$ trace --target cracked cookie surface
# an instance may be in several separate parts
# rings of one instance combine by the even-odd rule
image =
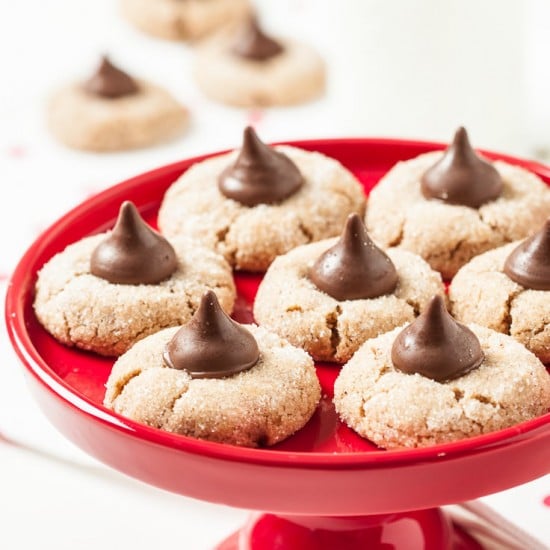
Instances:
[[[90,270],[90,260],[93,250],[106,237],[106,233],[85,238],[71,245],[48,261],[38,275],[34,307],[38,320],[55,338],[64,344],[96,352],[103,355],[116,356],[126,351],[136,341],[165,327],[179,325],[189,320],[199,305],[203,293],[209,289],[214,290],[224,310],[231,313],[236,295],[231,269],[221,256],[184,238],[170,240],[178,259],[178,269],[166,280],[157,284],[137,285],[113,284],[92,274]]]
[[[186,172],[169,188],[163,200],[159,213],[159,226],[163,234],[169,237],[184,234],[223,254],[230,264],[237,269],[255,271],[265,271],[275,257],[286,252],[299,245],[337,235],[350,213],[363,214],[365,198],[362,187],[352,174],[337,161],[321,154],[287,146],[276,146],[275,150],[285,153],[297,166],[305,180],[299,191],[280,203],[247,207],[222,195],[218,189],[217,180],[220,173],[235,160],[237,151],[209,159],[193,166]]]
[[[485,357],[482,365],[459,378],[442,383],[416,374],[406,374],[395,369],[391,360],[392,343],[403,328],[398,328],[374,339],[368,340],[342,369],[335,383],[334,404],[342,420],[356,432],[383,448],[422,447],[456,440],[499,430],[544,414],[550,409],[550,377],[541,362],[520,344],[510,337],[474,324],[468,326],[479,338]]]
[[[288,437],[305,425],[314,412],[320,399],[320,387],[312,360],[304,351],[292,346],[280,337],[254,325],[245,325],[255,338],[260,350],[260,360],[249,370],[222,379],[192,379],[186,371],[167,368],[162,357],[164,348],[177,331],[177,327],[163,330],[140,341],[116,361],[108,381],[104,404],[118,413],[148,425],[176,433],[213,441],[251,447],[271,445]]]
[[[397,163],[381,180],[371,192],[366,215],[366,226],[375,241],[385,247],[394,246],[420,254],[435,269],[441,272],[444,278],[449,279],[466,263],[473,257],[488,250],[525,237],[539,227],[550,214],[550,189],[534,174],[522,168],[500,161],[492,163],[503,179],[503,193],[498,199],[487,203],[476,209],[425,199],[421,192],[420,179],[425,171],[441,158],[443,152],[431,152],[408,161]]]
[[[337,239],[329,239],[299,247],[274,261],[259,287],[254,304],[254,316],[258,323],[288,339],[291,343],[308,351],[316,360],[342,362],[347,361],[364,341],[413,320],[435,294],[445,294],[440,274],[434,271],[419,257],[409,252],[395,249],[385,251],[395,265],[398,276],[398,284],[393,293],[375,298],[339,301],[317,288],[307,275],[310,267],[322,253],[336,243]]]
[[[449,288],[449,296],[453,315],[459,320],[466,323],[473,322],[511,336],[524,345],[545,363],[550,363],[550,291],[527,289],[509,278],[503,271],[505,261],[510,254],[520,243],[516,242],[490,251],[476,257],[458,271]]]

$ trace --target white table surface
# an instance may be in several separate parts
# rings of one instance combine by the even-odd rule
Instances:
[[[119,18],[113,0],[49,0],[0,0],[0,269],[0,294],[4,297],[8,278],[19,257],[40,231],[73,206],[91,194],[134,174],[192,155],[238,145],[242,127],[253,119],[261,136],[267,140],[343,135],[358,132],[341,122],[334,82],[323,99],[302,107],[257,112],[223,107],[206,100],[194,85],[190,70],[193,53],[186,46],[155,40],[138,33]],[[0,549],[61,549],[124,548],[143,549],[168,547],[205,550],[237,528],[246,518],[246,512],[175,496],[126,477],[93,460],[59,435],[46,421],[28,394],[20,367],[8,341],[2,317],[0,324],[0,435],[0,479]],[[87,75],[100,52],[110,52],[116,62],[133,74],[161,83],[192,110],[192,127],[186,136],[173,143],[138,152],[102,155],[73,152],[52,141],[43,122],[48,94],[61,83]],[[331,68],[338,47],[326,31],[328,12],[323,12],[324,3],[313,0],[285,0],[270,3],[266,0],[260,3],[272,28],[288,34],[298,34],[323,52]],[[533,482],[484,499],[490,505],[550,545],[550,475]]]

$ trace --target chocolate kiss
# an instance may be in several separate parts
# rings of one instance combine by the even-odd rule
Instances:
[[[548,219],[539,232],[524,241],[514,249],[507,259],[504,266],[504,271],[507,276],[524,287],[529,289],[540,290],[550,290],[550,219]]]
[[[418,373],[428,378],[441,382],[457,378],[480,366],[484,359],[484,355],[477,337],[470,329],[455,320],[447,311],[442,297],[436,294],[422,314],[398,335],[392,347],[391,356],[395,368],[408,374]]]
[[[270,37],[266,35],[260,27],[256,17],[250,17],[247,23],[243,25],[232,46],[231,51],[238,56],[255,61],[265,61],[282,53],[284,49],[282,45]]]
[[[177,259],[174,250],[168,241],[144,222],[133,203],[126,201],[121,206],[116,224],[110,235],[96,247],[92,254],[90,265],[91,273],[112,283],[129,284],[155,284],[168,278],[177,268]]]
[[[127,74],[113,65],[107,57],[103,56],[99,66],[94,75],[88,80],[83,85],[84,90],[97,96],[113,99],[137,93],[139,89],[135,81]]]
[[[443,157],[434,165],[424,173],[421,179],[421,190],[424,196],[429,199],[438,199],[450,204],[462,205],[477,208],[485,203],[496,199],[500,196],[503,186],[502,180],[497,170],[490,164],[477,155],[470,145],[466,131],[462,126],[455,134],[453,142],[446,150]]]
[[[358,214],[352,214],[348,217],[343,231],[338,242],[321,255],[309,270],[309,278],[318,288],[338,300],[348,300],[372,298],[391,293],[396,287],[398,280],[396,269],[387,255],[372,242]]]
[[[235,162],[221,173],[218,180],[218,186],[221,193],[225,196],[250,207],[260,204],[270,204],[280,202],[296,192],[302,185],[304,180],[296,165],[285,155],[276,151],[262,142],[258,137],[252,127],[247,127],[244,131],[242,148]]]
[[[219,304],[216,294],[212,291],[207,291],[203,296],[199,307],[189,322],[181,328],[167,344],[163,355],[164,361],[168,367],[189,372],[192,378],[220,378],[233,375],[250,368],[256,364],[259,358],[259,350],[256,340],[248,330],[234,321],[224,312]]]

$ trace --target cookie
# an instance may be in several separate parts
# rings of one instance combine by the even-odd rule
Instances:
[[[399,328],[367,341],[343,367],[335,383],[334,403],[341,419],[360,435],[387,449],[406,447],[423,447],[496,431],[543,414],[550,409],[550,378],[541,362],[520,344],[510,337],[471,323],[469,330],[478,338],[482,353],[482,362],[459,377],[439,381],[418,373],[410,374],[396,368],[393,355],[394,344],[403,329]]]
[[[121,267],[108,262],[118,255],[110,248],[99,248],[117,233],[116,226],[113,232],[87,237],[69,246],[46,263],[38,275],[34,308],[38,319],[45,329],[61,343],[109,356],[117,356],[124,352],[136,341],[163,328],[182,324],[189,320],[197,308],[204,290],[214,289],[226,311],[232,311],[236,293],[231,270],[222,257],[184,237],[173,239],[171,243],[175,252],[174,265],[168,266],[168,271],[160,272],[166,254],[164,249],[159,250],[161,257],[147,244],[143,259],[136,260],[125,254]],[[114,268],[121,272],[118,282],[111,282],[105,278],[107,270]],[[148,283],[139,284],[139,278],[135,280],[136,273],[147,276]],[[131,218],[133,211],[123,205],[122,211]],[[158,277],[163,280],[153,283]]]
[[[239,151],[217,156],[196,164],[168,189],[159,211],[159,226],[164,235],[171,236],[185,234],[221,253],[235,269],[264,272],[274,258],[299,245],[333,236],[338,234],[348,214],[355,212],[361,214],[364,210],[365,199],[361,185],[350,172],[338,162],[321,154],[287,146],[268,147],[260,142],[250,127],[245,132],[243,148]],[[229,187],[235,187],[234,198],[226,197],[219,188],[222,182],[228,184],[223,193],[229,193]]]
[[[512,272],[512,279],[507,273],[506,265],[509,257],[524,243],[515,242],[485,253],[473,259],[458,272],[449,288],[449,294],[453,315],[458,319],[467,323],[473,322],[511,336],[525,346],[545,363],[550,363],[550,277],[550,256],[547,251],[544,255],[546,259],[547,287],[532,288],[530,282],[522,280],[518,283]],[[545,227],[546,231],[547,247],[550,240],[550,222],[546,222]],[[524,257],[522,263],[523,273],[526,265]]]
[[[496,171],[501,180],[501,187],[495,186],[492,180],[490,187],[498,192],[497,198],[479,196],[485,188],[486,180],[470,180],[475,183],[470,189],[471,193],[458,193],[450,185],[443,190],[441,197],[455,193],[456,202],[450,203],[437,196],[432,186],[430,199],[425,196],[421,179],[437,164],[451,165],[448,153],[457,148],[468,158],[473,154],[464,134],[457,133],[455,141],[446,153],[440,152],[427,153],[408,161],[400,162],[386,174],[371,192],[366,217],[366,224],[374,240],[385,247],[398,247],[419,254],[435,269],[441,272],[444,278],[449,279],[466,263],[473,257],[488,250],[525,237],[536,229],[550,214],[550,190],[536,175],[522,168],[500,161],[489,163]]]
[[[249,19],[237,33],[225,33],[206,42],[198,48],[194,71],[194,75],[201,90],[211,99],[230,105],[244,107],[253,107],[297,104],[317,98],[323,93],[325,86],[325,66],[323,60],[315,50],[304,44],[291,40],[275,40],[267,36],[259,27],[255,19]]]
[[[165,39],[191,41],[199,39],[228,25],[234,25],[248,15],[250,11],[250,4],[248,0],[148,0],[120,0],[120,10],[124,17],[142,31],[154,36]]]
[[[134,80],[111,64],[108,60],[104,58],[96,74],[86,83],[75,83],[64,88],[55,93],[50,102],[48,110],[48,125],[54,136],[62,143],[72,148],[98,152],[118,151],[149,146],[172,139],[180,135],[188,127],[189,112],[181,105],[165,90],[144,80]]]
[[[151,426],[180,434],[218,442],[251,447],[272,445],[286,438],[305,425],[315,410],[320,398],[320,387],[311,358],[303,351],[264,329],[253,325],[239,325],[228,318],[220,319],[216,303],[206,294],[198,312],[189,324],[196,327],[169,328],[143,339],[117,360],[108,380],[104,404],[118,413]],[[208,327],[215,327],[204,340],[204,320],[210,320]],[[250,352],[256,353],[255,362],[250,366]],[[243,357],[243,347],[247,349]]]
[[[376,288],[385,276],[378,268],[369,281],[369,272],[364,270],[351,278],[339,271],[333,273],[335,281],[341,284],[345,292],[354,291],[358,281],[369,283],[365,293],[339,295],[329,287],[324,291],[311,279],[312,268],[323,254],[329,254],[328,262],[331,267],[338,261],[334,253],[335,245],[342,241],[341,237],[301,246],[276,259],[266,273],[259,287],[254,304],[254,319],[262,326],[275,332],[293,344],[306,350],[315,360],[342,362],[347,361],[364,341],[413,320],[435,294],[445,295],[440,274],[434,271],[419,257],[409,252],[397,249],[389,249],[384,256],[394,271],[389,287]],[[371,247],[370,239],[360,231],[351,215],[342,237],[349,233],[359,237],[360,243],[352,243],[347,248],[356,248],[364,244],[368,251]],[[376,261],[370,256],[365,259],[366,269],[371,268]],[[359,298],[367,294],[375,286],[375,291],[370,297]]]

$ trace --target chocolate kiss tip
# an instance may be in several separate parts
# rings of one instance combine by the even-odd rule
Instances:
[[[218,178],[218,187],[221,193],[225,196],[247,206],[251,207],[261,204],[271,204],[281,202],[299,190],[304,181],[300,172],[296,166],[288,157],[262,142],[252,127],[248,126],[243,133],[243,143],[235,162],[224,170]]]
[[[409,374],[417,373],[428,378],[441,382],[455,379],[480,366],[484,359],[484,355],[477,337],[470,329],[456,321],[447,311],[442,296],[436,295],[418,318],[398,334],[391,351],[391,359],[396,369]]]
[[[163,355],[164,361],[168,367],[180,370],[186,370],[192,378],[221,378],[233,375],[249,369],[255,365],[259,358],[259,350],[256,340],[248,330],[234,321],[224,312],[219,303],[216,294],[212,291],[207,291],[202,297],[199,307],[189,322],[178,331],[166,346]]]
[[[133,78],[113,64],[110,60],[107,55],[103,55],[100,59],[99,65],[96,71],[83,85],[84,90],[94,95],[110,99],[114,99],[125,96],[137,93],[139,89]]]
[[[255,130],[252,126],[247,126],[243,132],[243,138],[242,142],[241,151],[246,151],[247,154],[251,154],[260,150],[268,147],[264,142],[260,140]]]
[[[90,262],[90,270],[92,274],[116,284],[156,284],[170,277],[177,268],[177,259],[174,249],[166,239],[147,225],[132,202],[126,201],[121,205],[116,223],[110,235],[95,248],[92,254]]]
[[[504,272],[509,278],[528,289],[546,291],[550,290],[550,217],[543,225],[541,229],[536,234],[520,243],[512,252],[505,261]]]
[[[482,205],[499,197],[503,188],[503,183],[499,173],[491,164],[480,158],[470,144],[467,132],[464,127],[460,127],[455,133],[453,141],[444,153],[443,157],[424,173],[421,178],[421,192],[428,199],[437,199],[447,203],[466,206],[473,208],[478,208]]]
[[[347,219],[342,233],[337,243],[322,254],[316,261],[309,271],[308,277],[321,290],[339,301],[348,300],[373,298],[393,292],[398,282],[398,277],[395,267],[387,255],[372,242],[360,217],[356,214],[350,214]]]
[[[457,143],[461,142],[465,142],[469,144],[469,138],[466,130],[464,126],[460,126],[455,132],[454,140],[453,141]]]
[[[253,61],[266,61],[278,55],[284,51],[283,46],[278,42],[264,33],[260,26],[256,16],[252,15],[248,19],[239,32],[231,49],[232,53],[240,57]]]
[[[371,240],[362,221],[360,216],[356,213],[351,213],[353,214],[349,214],[346,220],[343,233],[350,233],[354,235],[359,235],[360,234],[370,241]]]

